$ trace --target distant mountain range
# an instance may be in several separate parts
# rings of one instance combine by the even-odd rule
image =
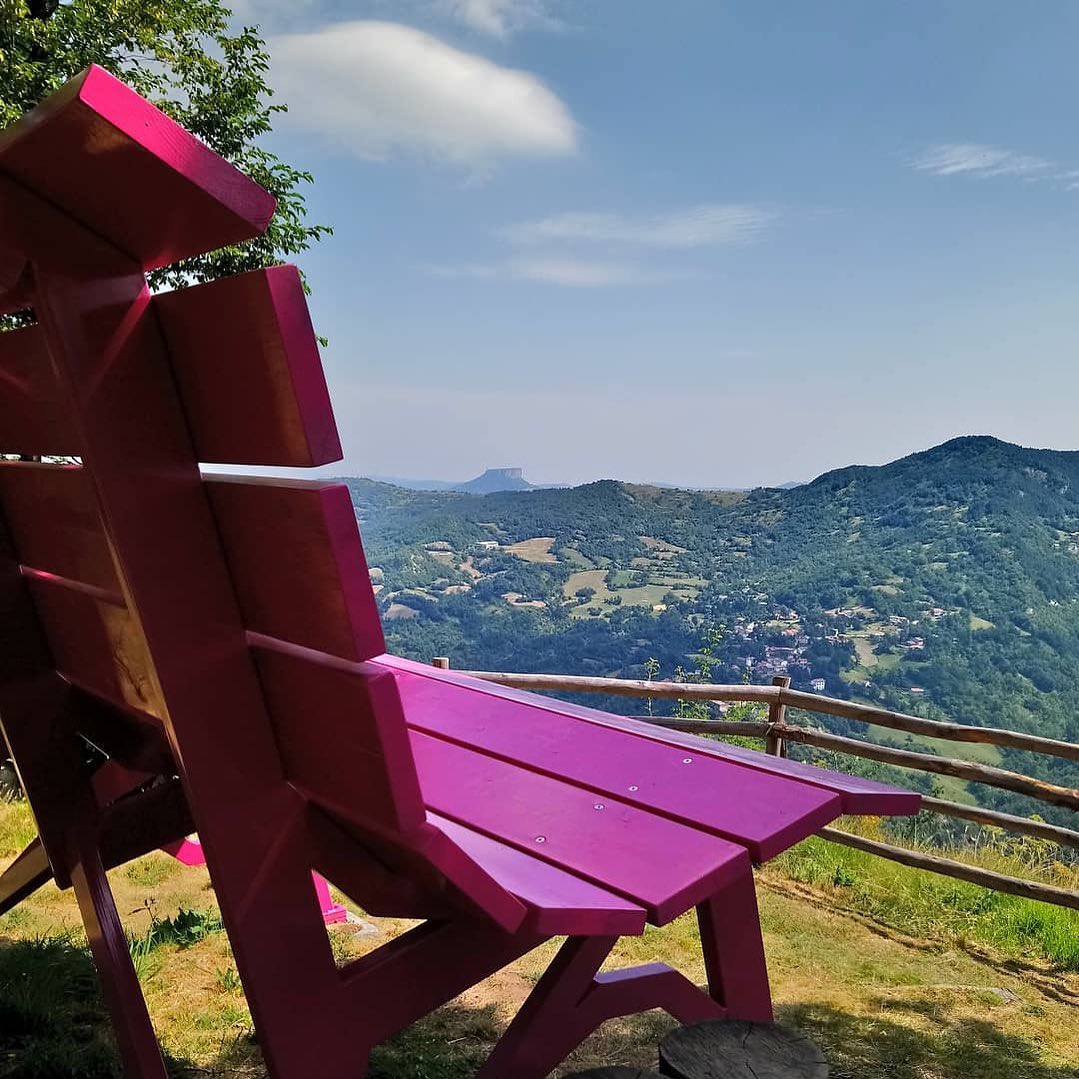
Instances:
[[[501,492],[546,489],[560,489],[569,486],[562,484],[534,484],[523,478],[523,469],[519,467],[487,468],[481,475],[467,481],[453,481],[429,479],[416,479],[388,476],[372,476],[364,478],[409,490],[424,491],[450,491],[475,494],[487,494]],[[688,488],[683,485],[654,481],[642,485],[674,490],[723,490],[748,491],[752,488]],[[801,486],[801,482],[788,482],[774,485],[774,489],[787,490]]]
[[[426,491],[450,491],[475,494],[486,494],[505,491],[522,491],[536,489],[539,485],[532,484],[523,477],[523,470],[519,467],[487,468],[484,473],[468,481],[422,480],[397,477],[377,476],[367,477],[378,482],[389,484],[409,490]]]

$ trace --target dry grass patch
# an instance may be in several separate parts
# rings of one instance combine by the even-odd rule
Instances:
[[[419,617],[419,612],[413,608],[398,602],[392,602],[387,609],[383,617],[389,621],[413,619]]]
[[[528,600],[522,599],[522,594],[514,592],[506,592],[502,597],[509,605],[517,607],[544,608],[547,606],[546,602],[541,600]]]
[[[503,550],[526,561],[536,563],[556,563],[558,560],[551,549],[555,541],[555,537],[536,537],[505,546]]]

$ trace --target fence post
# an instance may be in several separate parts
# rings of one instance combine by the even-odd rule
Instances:
[[[436,668],[446,670],[450,669],[450,658],[445,656],[437,656],[432,658],[432,666]]]
[[[786,757],[786,747],[785,740],[771,729],[766,740],[766,752],[770,755],[781,757]],[[769,704],[769,722],[773,729],[778,724],[782,724],[785,717],[785,706],[777,701]],[[784,689],[789,687],[791,679],[786,676],[774,676],[771,683],[775,686]]]

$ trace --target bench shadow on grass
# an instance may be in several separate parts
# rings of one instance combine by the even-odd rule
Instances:
[[[877,1015],[869,1016],[855,1015],[825,1006],[801,1005],[779,1008],[779,1020],[806,1032],[824,1048],[834,1079],[925,1079],[926,1075],[946,1079],[1075,1079],[1079,1072],[1075,1067],[1055,1067],[1044,1062],[1036,1042],[1005,1032],[988,1021],[951,1017],[934,1000],[887,1001],[890,1012],[908,1012],[932,1023],[933,1031],[918,1029]]]
[[[32,940],[0,940],[0,1079],[120,1079],[121,1074],[91,959],[85,949],[60,937]],[[951,1018],[939,1004],[929,999],[888,1003],[892,1011],[905,1010],[932,1025],[928,1032],[879,1016],[859,1016],[821,1005],[803,1004],[779,1008],[780,1021],[804,1030],[822,1045],[831,1063],[833,1079],[923,1079],[927,1074],[942,1079],[1075,1079],[1076,1069],[1047,1066],[1033,1041],[1006,1033],[987,1021]],[[370,1079],[469,1079],[488,1054],[502,1027],[495,1006],[469,1007],[454,1004],[443,1008],[376,1049],[370,1064]],[[655,1067],[657,1041],[675,1025],[667,1016],[656,1012],[608,1023],[582,1046],[560,1071],[610,1064]],[[266,1074],[253,1036],[241,1036],[224,1045],[216,1060],[206,1066],[170,1057],[167,1068],[174,1079],[262,1079]]]

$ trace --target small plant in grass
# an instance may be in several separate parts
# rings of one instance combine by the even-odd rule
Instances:
[[[234,967],[229,966],[215,971],[215,980],[218,986],[225,992],[235,992],[240,990],[241,986],[241,982],[237,972]]]
[[[723,637],[725,627],[721,625],[708,628],[702,635],[702,643],[696,658],[696,666],[690,671],[678,665],[675,672],[675,681],[706,683],[711,682],[714,669],[718,662],[715,651]],[[676,703],[674,715],[679,718],[706,719],[711,718],[711,703],[705,700],[693,700],[679,699]]]
[[[834,870],[832,878],[832,883],[837,887],[851,887],[857,883],[857,877],[846,867],[842,865],[837,865]]]
[[[181,949],[189,948],[215,933],[223,931],[223,924],[218,914],[211,910],[195,910],[181,907],[175,916],[164,919],[157,917],[154,900],[147,900],[139,911],[148,911],[151,921],[149,928],[140,936],[128,941],[137,970],[141,962],[145,961],[156,948],[171,944]]]
[[[659,671],[661,666],[659,660],[654,657],[650,657],[644,665],[647,681],[652,681]],[[653,709],[654,703],[653,699],[650,695],[646,700],[647,713],[649,717],[653,717]]]
[[[211,910],[193,910],[181,907],[175,917],[159,920],[156,925],[159,943],[174,943],[181,949],[189,947],[205,939],[212,934],[223,931],[223,924],[218,914]]]
[[[203,1031],[221,1031],[239,1027],[246,1028],[250,1022],[250,1017],[246,1010],[231,1004],[226,1004],[222,1006],[215,1006],[197,1014],[194,1018],[193,1025],[196,1030]]]

